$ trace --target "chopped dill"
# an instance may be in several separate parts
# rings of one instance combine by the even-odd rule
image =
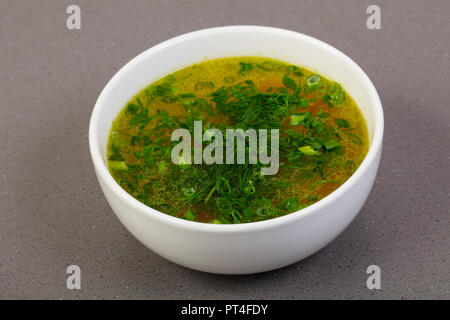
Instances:
[[[217,59],[220,66],[232,61],[237,67],[216,77],[196,76],[195,70],[179,71],[160,80],[143,91],[132,100],[114,123],[108,145],[108,166],[116,181],[131,195],[145,204],[163,212],[188,220],[221,224],[254,222],[278,217],[301,209],[321,199],[347,179],[356,169],[365,153],[366,143],[365,128],[355,129],[355,121],[336,112],[356,107],[340,85],[302,68],[266,58],[250,58],[243,61],[238,58]],[[273,176],[265,176],[260,174],[261,164],[238,164],[228,165],[186,164],[174,165],[171,160],[171,151],[174,145],[170,138],[171,131],[181,128],[193,133],[195,120],[202,120],[206,124],[202,130],[215,127],[225,136],[227,129],[280,129],[279,148],[280,172]],[[349,158],[346,154],[347,147],[360,153],[357,157]],[[259,79],[270,79],[272,85],[264,87]],[[213,59],[209,64],[204,62],[205,66],[216,72]],[[180,77],[189,71],[189,77]]]

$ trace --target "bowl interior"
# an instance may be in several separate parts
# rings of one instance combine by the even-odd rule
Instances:
[[[131,61],[116,74],[104,89],[97,102],[93,115],[94,126],[98,149],[105,165],[108,136],[113,121],[125,105],[134,95],[153,82],[166,75],[179,69],[204,60],[222,57],[237,56],[263,56],[278,59],[314,70],[341,84],[357,103],[366,121],[369,134],[369,140],[371,144],[380,120],[378,107],[379,99],[370,81],[364,73],[353,61],[336,49],[318,40],[295,32],[279,29],[260,27],[223,27],[194,32],[164,42],[146,51]]]

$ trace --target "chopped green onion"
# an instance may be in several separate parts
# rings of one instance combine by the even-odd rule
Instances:
[[[191,187],[189,188],[183,188],[183,192],[186,197],[190,197],[194,195],[196,192],[197,191],[193,188]]]
[[[294,114],[290,116],[290,125],[293,126],[297,126],[301,124],[305,118],[305,115],[303,114]]]
[[[190,221],[194,221],[195,219],[195,212],[191,210],[188,210],[185,215],[185,219],[189,220]]]
[[[206,204],[209,200],[213,194],[216,189],[216,186],[214,186],[210,191],[206,198],[205,199],[204,203]]]
[[[280,208],[285,210],[289,212],[294,212],[298,210],[299,206],[298,199],[294,198],[288,198],[280,203],[278,206]]]
[[[116,131],[113,131],[111,134],[111,142],[114,147],[125,147],[127,146],[127,142],[122,139],[120,132]]]
[[[314,150],[311,146],[303,146],[305,147],[301,147],[297,149],[302,152],[304,154],[308,156],[311,156],[318,155],[318,152]]]
[[[314,195],[310,195],[307,197],[307,201],[308,200],[312,202],[316,202],[315,201],[319,200],[318,196],[313,194]]]
[[[308,106],[308,102],[305,98],[301,98],[300,101],[300,106],[304,108],[307,108]]]
[[[183,100],[181,104],[182,104],[183,107],[188,108],[192,107],[198,104],[198,101],[193,99],[191,100]]]
[[[253,218],[254,214],[254,212],[252,208],[250,207],[248,207],[243,210],[243,212],[244,216],[248,219],[249,219]]]
[[[132,113],[132,114],[136,113],[139,108],[139,106],[135,104],[131,103],[130,103],[127,108],[127,112]]]
[[[125,161],[113,161],[109,160],[108,163],[110,169],[117,171],[126,171],[128,170],[128,166],[126,165]]]
[[[256,215],[260,216],[261,217],[266,217],[273,216],[276,212],[274,208],[273,207],[265,206],[263,207],[259,207],[256,211]]]
[[[284,75],[282,82],[284,86],[290,89],[295,92],[297,89],[297,85],[295,81],[287,75]]]
[[[244,191],[244,193],[248,195],[253,194],[257,191],[256,190],[254,186],[252,185],[248,185],[250,186],[246,186],[243,191]]]
[[[233,219],[234,224],[235,223],[238,223],[242,222],[242,216],[236,209],[232,209],[231,211],[231,215]]]
[[[335,117],[334,121],[339,128],[349,128],[350,126],[350,124],[346,119],[336,118]]]
[[[262,63],[255,65],[259,68],[265,71],[272,71],[276,69],[278,65],[271,61],[263,61]]]
[[[232,205],[231,204],[230,200],[224,197],[220,197],[216,198],[216,206],[219,211],[224,212],[230,210]]]
[[[158,168],[158,173],[162,173],[168,170],[168,165],[166,161],[161,161],[160,163],[159,161]]]
[[[204,82],[199,82],[195,84],[195,90],[197,91],[201,90],[205,88],[210,89],[214,89],[215,86],[213,82],[209,81],[202,81]]]
[[[324,112],[322,111],[318,113],[317,112],[316,116],[321,119],[324,119],[329,117],[330,115],[330,113]]]
[[[219,193],[224,194],[230,194],[232,190],[228,180],[224,178],[219,178],[221,179],[216,180],[216,188]],[[224,186],[225,188],[225,189],[223,188]]]
[[[254,69],[254,67],[253,63],[249,63],[241,62],[239,63],[241,67],[239,71],[238,72],[239,75],[241,76],[247,72],[250,71]]]
[[[334,140],[330,140],[326,142],[325,143],[324,145],[327,150],[330,150],[340,147],[341,145],[338,141]]]
[[[299,67],[292,65],[287,67],[287,70],[289,74],[291,73],[295,74],[295,75],[300,77],[303,76],[303,72],[301,71]]]
[[[321,79],[319,75],[315,74],[310,76],[307,78],[307,85],[308,87],[312,87],[318,84]]]

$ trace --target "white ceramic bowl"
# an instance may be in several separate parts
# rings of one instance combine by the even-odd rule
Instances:
[[[298,261],[318,251],[338,236],[353,220],[363,205],[372,187],[380,161],[384,121],[381,103],[375,88],[367,76],[356,63],[336,49],[316,39],[296,32],[273,28],[254,26],[232,26],[201,30],[177,37],[150,48],[126,64],[109,82],[100,95],[94,108],[90,122],[89,135],[90,150],[98,180],[111,207],[119,219],[134,236],[153,251],[171,261],[190,268],[207,272],[226,274],[245,274],[261,272],[282,267]],[[157,211],[139,202],[123,190],[115,181],[108,171],[106,164],[107,139],[113,121],[124,106],[135,94],[154,81],[176,70],[207,59],[230,56],[264,56],[279,59],[312,69],[340,83],[358,104],[366,120],[370,138],[370,148],[366,157],[354,174],[338,189],[313,205],[292,214],[266,221],[234,225],[210,224],[186,221]]]

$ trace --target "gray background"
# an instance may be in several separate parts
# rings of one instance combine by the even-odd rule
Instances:
[[[251,298],[284,299],[323,298],[351,299],[362,298],[450,298],[449,238],[450,88],[449,70],[450,1],[369,1],[380,6],[382,11],[382,30],[370,31],[366,27],[368,1],[281,1],[155,1],[60,1],[0,0],[0,17],[0,298],[50,298],[54,299],[103,298]],[[88,122],[95,100],[110,77],[129,60],[147,48],[174,36],[201,28],[234,24],[253,24],[287,28],[311,35],[331,44],[349,55],[368,73],[378,90],[384,106],[386,123],[383,157],[376,184],[360,214],[338,239],[310,258],[280,270],[249,276],[221,276],[192,271],[169,262],[148,250],[129,234],[115,217],[104,199],[95,177],[88,148]],[[82,30],[72,32],[65,27],[66,7],[74,3],[80,5],[82,12]],[[66,289],[66,266],[78,264],[82,271],[82,291]],[[366,289],[366,267],[372,264],[380,265],[382,272],[382,290]]]

